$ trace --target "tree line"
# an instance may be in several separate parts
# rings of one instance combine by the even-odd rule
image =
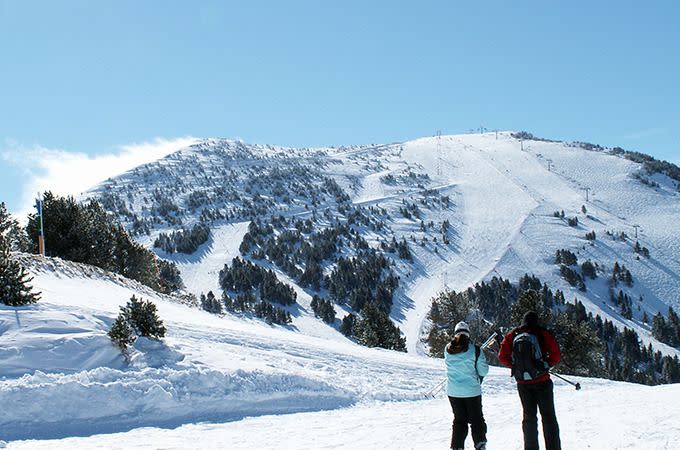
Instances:
[[[653,317],[652,324],[652,335],[658,340],[674,347],[680,346],[680,320],[677,314],[672,307],[669,307],[667,318],[664,318],[662,314],[658,313]]]
[[[520,324],[524,313],[529,310],[537,311],[542,323],[554,332],[562,350],[563,358],[557,368],[560,373],[597,377],[648,384],[672,383],[680,381],[680,363],[677,357],[665,356],[651,346],[645,346],[636,331],[626,327],[621,330],[610,321],[587,312],[581,302],[566,303],[562,292],[558,290],[554,293],[536,277],[525,275],[515,285],[501,278],[493,277],[490,281],[479,283],[462,292],[444,291],[434,298],[428,315],[431,325],[426,339],[432,355],[441,355],[444,347],[453,335],[453,328],[458,321],[466,319],[476,339],[482,339],[495,330],[508,330]]]
[[[178,231],[174,231],[168,234],[161,232],[154,242],[154,247],[163,249],[166,252],[171,254],[177,252],[187,254],[191,254],[195,252],[199,246],[205,243],[208,239],[210,235],[210,228],[202,222],[194,225],[191,229],[183,229]]]
[[[178,269],[174,263],[157,258],[155,254],[132,239],[121,224],[96,201],[92,200],[86,203],[79,203],[72,197],[61,197],[46,191],[43,198],[43,226],[46,245],[46,256],[57,257],[70,261],[92,265],[138,281],[160,292],[168,293],[180,289],[184,286]],[[14,250],[37,254],[38,250],[39,218],[36,212],[28,215],[27,224],[23,229],[12,223],[7,244]]]

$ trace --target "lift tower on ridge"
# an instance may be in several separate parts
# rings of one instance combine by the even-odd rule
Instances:
[[[441,137],[441,130],[437,130],[436,137],[437,135],[437,176],[441,176],[442,174],[441,164],[442,158]]]

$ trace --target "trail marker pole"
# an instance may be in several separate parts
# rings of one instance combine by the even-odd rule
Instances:
[[[44,237],[43,216],[43,201],[39,196],[36,200],[35,206],[37,210],[38,214],[39,233],[38,238],[38,246],[39,254],[44,257],[45,255],[45,241]]]

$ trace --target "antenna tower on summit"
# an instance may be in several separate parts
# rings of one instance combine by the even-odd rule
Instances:
[[[437,135],[436,133],[437,139],[437,176],[441,176],[442,175],[441,164],[442,159],[441,138],[441,130],[437,130]]]

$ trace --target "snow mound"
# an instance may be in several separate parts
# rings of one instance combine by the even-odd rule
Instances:
[[[40,303],[35,305],[17,308],[0,306],[0,334],[2,338],[0,345],[0,376],[5,377],[17,377],[37,371],[56,373],[69,373],[101,367],[122,368],[125,363],[120,352],[112,343],[106,334],[111,319],[104,317],[54,309]]]
[[[264,414],[278,414],[336,408],[351,404],[355,400],[350,393],[322,382],[294,374],[239,371],[228,373],[195,367],[181,369],[163,368],[149,368],[137,371],[124,371],[102,367],[69,375],[47,374],[40,371],[0,384],[0,403],[13,407],[0,410],[0,427],[3,439],[47,438],[103,433],[145,426],[175,427],[187,422],[226,421]]]

